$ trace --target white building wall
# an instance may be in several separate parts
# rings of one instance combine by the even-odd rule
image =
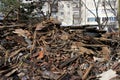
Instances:
[[[76,26],[81,24],[81,4],[80,0],[73,0],[72,8],[73,14],[73,25],[75,25]]]
[[[58,2],[58,13],[57,14],[58,20],[62,22],[62,25],[67,25],[65,26],[72,25],[80,25],[80,19],[81,21],[80,16],[81,18],[80,12],[80,8],[81,10],[80,5],[80,0],[62,0]]]
[[[42,11],[43,11],[45,15],[47,15],[50,9],[50,8],[47,2],[42,6]]]
[[[68,26],[66,25],[72,25],[73,23],[73,18],[72,5],[72,1],[61,1],[59,2],[58,3],[58,10],[57,17],[58,15],[58,20],[62,22],[62,25]]]

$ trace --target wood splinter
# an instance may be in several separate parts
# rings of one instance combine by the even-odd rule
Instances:
[[[82,78],[82,80],[86,80],[88,76],[88,75],[93,67],[93,64],[90,64],[89,68],[88,68]]]

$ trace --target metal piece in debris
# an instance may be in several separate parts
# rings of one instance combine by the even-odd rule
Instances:
[[[85,63],[81,64],[80,68],[82,69],[86,69],[90,66],[89,65],[88,63]]]
[[[98,79],[101,80],[110,80],[112,78],[117,76],[116,72],[111,69],[107,71],[102,73],[103,74],[101,74],[96,77],[102,77]]]

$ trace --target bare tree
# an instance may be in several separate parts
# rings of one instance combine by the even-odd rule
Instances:
[[[53,8],[54,9],[59,6],[56,5],[56,2],[57,4],[59,0],[48,0],[49,11],[48,12],[48,18],[50,19],[51,16],[53,12]]]
[[[38,12],[36,13],[42,14],[44,18],[44,21],[46,19],[50,19],[50,18],[52,15],[54,8],[59,7],[55,4],[57,4],[59,0],[42,0],[44,1],[40,0],[39,3],[37,3],[35,10]],[[42,10],[42,9],[45,4],[47,4],[48,8],[47,6],[48,10],[47,8],[48,12],[47,10],[46,15]],[[41,5],[41,3],[42,3],[42,4]]]
[[[112,13],[115,17],[116,18],[116,22],[118,22],[119,27],[120,26],[120,13],[119,14],[120,0],[108,0],[108,2],[105,3],[111,8],[109,11],[110,13]],[[117,5],[117,1],[118,1],[118,5]],[[117,24],[117,23],[116,24]]]
[[[112,4],[109,2],[111,0],[108,0],[107,4],[106,1],[107,0],[103,0],[101,4],[101,1],[102,0],[90,0],[93,1],[95,9],[95,13],[89,8],[88,8],[86,4],[82,1],[82,3],[89,12],[95,17],[95,21],[96,21],[100,30],[102,30],[107,26],[108,22],[109,18],[108,20],[108,15],[107,8],[106,4],[108,5],[109,4],[111,8],[110,12],[112,9],[112,14],[113,12],[115,16],[116,14],[116,9],[115,11],[116,8],[110,5]],[[105,17],[104,21],[101,21],[100,18],[99,12],[99,8],[102,3],[102,7],[103,5],[104,10],[103,10],[105,14],[106,17]],[[116,6],[115,3],[114,6]]]

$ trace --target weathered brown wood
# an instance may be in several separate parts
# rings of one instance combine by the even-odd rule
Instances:
[[[91,64],[90,64],[89,68],[88,68],[82,78],[82,80],[87,80],[85,79],[89,76],[88,75],[93,67],[95,65]]]
[[[93,45],[88,44],[87,45],[83,45],[83,47],[104,47],[108,45],[97,45],[91,44]]]
[[[69,59],[64,62],[60,65],[59,64],[59,68],[64,68],[62,67],[69,66],[67,65],[73,62],[78,58],[79,58],[79,56],[75,56],[75,57]]]

